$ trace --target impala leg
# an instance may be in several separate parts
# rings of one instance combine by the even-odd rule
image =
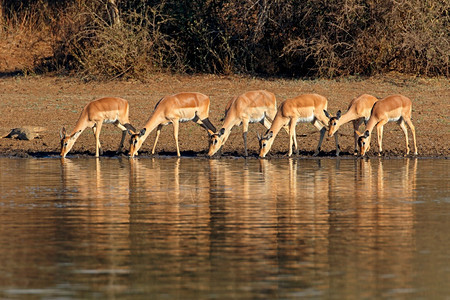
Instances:
[[[414,150],[414,155],[417,155],[418,154],[416,142],[415,128],[411,121],[411,119],[407,118],[409,119],[405,119],[406,122],[411,130],[413,138],[414,147],[415,151]]]
[[[210,122],[209,118],[206,118],[200,121],[205,125],[205,129],[209,132],[215,133],[216,131],[216,129],[214,125]]]
[[[99,153],[101,155],[103,155],[103,150],[102,150],[99,138],[102,126],[102,122],[97,122],[95,125],[95,129],[93,128],[94,133],[96,141],[96,157],[99,157]]]
[[[295,126],[294,125],[293,133],[292,137],[295,151],[295,154],[298,155],[299,153],[298,144],[297,139]]]
[[[126,130],[122,130],[122,134],[121,141],[118,148],[117,152],[119,155],[122,151],[123,146],[124,142],[127,132]]]
[[[336,152],[336,156],[339,156],[340,152],[340,148],[338,140],[338,135],[336,132],[335,137]]]
[[[161,131],[161,130],[163,126],[162,124],[161,124],[157,126],[156,135],[154,143],[152,150],[152,156],[155,152],[156,147]]]
[[[248,119],[244,119],[242,120],[243,126],[243,133],[244,147],[245,157],[249,156],[248,155],[247,146],[247,137],[249,125],[249,121]]]
[[[262,125],[268,129],[270,129],[271,125],[271,123],[267,117],[265,116],[260,122]]]
[[[179,148],[178,139],[179,125],[179,121],[177,118],[176,120],[172,120],[174,132],[174,137],[176,145],[177,151],[177,156],[179,157],[181,156]]]
[[[377,125],[377,138],[378,142],[379,150],[378,156],[381,156],[382,151],[382,147],[383,131],[384,125],[388,122],[386,121],[380,121]]]
[[[378,156],[381,156],[382,148],[382,142],[383,130],[383,126],[377,126],[377,137],[379,152],[378,151]]]
[[[322,143],[326,132],[326,127],[324,127],[321,123],[316,120],[313,123],[314,126],[320,131],[320,135],[318,145],[314,154],[313,155],[313,156],[317,156],[320,152]]]
[[[326,132],[326,128],[324,126],[320,131],[320,136],[318,145],[316,150],[313,156],[315,156],[319,155],[321,148],[322,143]]]
[[[118,127],[122,131],[122,135],[121,139],[117,152],[118,154],[122,152],[123,145],[127,131],[127,128],[121,124],[120,125],[119,121],[115,121],[117,122],[114,122],[114,125]]]
[[[196,115],[192,121],[196,123],[205,129],[208,133],[210,135],[214,134],[216,132],[216,128],[215,127],[210,121],[208,117],[202,120],[197,116]]]
[[[407,130],[406,125],[403,119],[401,119],[398,124],[399,124],[399,125],[403,132],[405,136],[406,144],[406,155],[408,155],[410,151],[408,138],[408,134]]]
[[[365,119],[362,118],[352,121],[354,130],[354,155],[357,155],[358,153],[358,140],[359,136],[358,134],[358,130],[360,126],[364,121],[364,120]]]
[[[243,132],[244,148],[244,156],[246,157],[248,156],[247,145],[247,136],[248,132],[246,131],[244,132]]]
[[[291,156],[293,151],[293,145],[295,145],[295,148],[297,152],[296,135],[296,131],[295,126],[296,128],[296,122],[292,119],[291,119],[289,127],[289,147],[288,156]]]

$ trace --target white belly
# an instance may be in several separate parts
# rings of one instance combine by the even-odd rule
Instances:
[[[305,117],[301,117],[297,119],[297,123],[305,123],[312,122],[314,120],[314,116],[312,113],[312,115]]]
[[[110,124],[115,122],[119,119],[117,117],[114,119],[105,119],[104,118],[103,123]]]
[[[102,115],[103,119],[103,123],[105,123],[110,124],[115,122],[119,120],[118,119],[119,115],[117,111],[107,111],[109,112],[104,112]]]
[[[249,119],[249,123],[256,123],[261,121],[262,119],[263,121],[264,115],[263,115],[259,117],[254,118],[256,117],[254,117]]]
[[[394,118],[390,118],[389,117],[388,122],[396,122],[400,120],[400,115],[399,117]]]
[[[180,118],[179,121],[180,123],[187,122],[193,120],[193,118]]]

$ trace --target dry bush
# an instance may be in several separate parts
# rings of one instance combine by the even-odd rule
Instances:
[[[291,38],[284,48],[285,55],[304,60],[312,60],[318,75],[330,77],[338,75],[361,74],[371,75],[392,70],[413,74],[436,75],[449,75],[450,36],[449,1],[441,1],[403,0],[398,1],[386,0],[373,0],[369,1],[353,0],[336,3],[331,2],[324,7],[322,0],[309,0],[310,6],[302,12],[304,25],[309,25],[309,34],[300,33]]]
[[[55,50],[58,64],[64,68],[76,70],[79,75],[88,80],[94,79],[133,78],[144,80],[149,74],[166,69],[179,68],[183,71],[183,56],[175,41],[161,30],[161,26],[171,19],[161,13],[162,4],[157,6],[148,8],[144,13],[129,12],[121,15],[120,23],[116,24],[112,23],[108,15],[101,15],[95,10],[85,7],[83,12],[76,15],[74,20],[70,21],[68,25],[61,27],[66,29]]]
[[[372,75],[395,70],[402,73],[433,76],[438,75],[449,76],[450,30],[449,1],[421,0],[353,0],[339,1],[317,0],[294,1],[288,0],[263,0],[253,1],[231,0],[206,1],[152,0],[67,0],[63,6],[59,0],[27,0],[30,5],[21,9],[14,0],[3,0],[19,11],[15,13],[7,12],[8,18],[12,20],[11,15],[17,15],[17,19],[10,22],[41,31],[40,35],[46,40],[51,40],[53,53],[45,60],[40,59],[39,69],[78,74],[87,79],[136,78],[144,80],[148,74],[161,71],[218,73],[222,74],[243,73],[250,74],[330,77],[352,75]]]
[[[52,55],[52,50],[51,45],[54,38],[51,29],[45,22],[52,17],[47,6],[42,6],[33,5],[19,12],[11,11],[0,5],[0,71],[15,74],[18,72],[26,73],[33,72],[40,61],[45,58]]]

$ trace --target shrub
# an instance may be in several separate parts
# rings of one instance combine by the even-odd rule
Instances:
[[[33,24],[31,30],[39,30],[51,38],[53,54],[44,60],[40,56],[40,69],[55,70],[80,74],[84,79],[107,79],[119,77],[145,79],[148,74],[161,71],[182,72],[201,72],[225,74],[240,73],[276,76],[315,76],[330,77],[352,75],[372,75],[395,70],[402,73],[433,76],[438,75],[449,76],[450,38],[450,1],[396,0],[307,0],[303,1],[277,0],[244,1],[238,0],[167,0],[163,1],[149,0],[117,0],[77,0],[67,1],[43,0],[29,0],[19,3],[12,0],[3,0],[1,9],[4,20],[12,20],[16,24]]]
[[[161,14],[162,5],[146,9],[142,14],[131,11],[120,15],[120,24],[111,23],[110,19],[89,9],[77,15],[75,20],[68,26],[62,27],[68,30],[62,34],[62,38],[55,48],[55,56],[59,65],[77,71],[84,79],[109,79],[121,77],[130,77],[140,79],[144,79],[150,74],[161,70],[178,68],[183,70],[183,57],[182,52],[178,47],[175,40],[161,30],[163,24],[170,21],[170,17]]]

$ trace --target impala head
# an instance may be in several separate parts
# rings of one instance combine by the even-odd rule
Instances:
[[[337,116],[333,116],[330,114],[325,110],[324,111],[324,112],[327,118],[329,118],[328,131],[328,136],[331,137],[334,135],[339,128],[340,126],[339,120],[341,116],[341,111],[339,110],[336,115]]]
[[[60,156],[64,158],[67,154],[72,148],[76,140],[81,133],[81,131],[79,131],[71,135],[67,135],[65,128],[63,127],[60,132],[60,137],[61,149]]]
[[[370,143],[371,139],[370,133],[367,129],[364,133],[365,134],[360,135],[358,139],[358,143],[360,155],[363,156],[369,151],[370,147]]]
[[[221,128],[219,131],[211,135],[210,136],[210,145],[209,149],[208,156],[212,156],[218,151],[219,151],[223,144],[223,140],[225,131],[225,128]]]
[[[260,152],[259,157],[263,159],[270,150],[274,140],[273,131],[268,131],[265,135],[261,137],[258,134],[258,138],[260,147]]]
[[[143,135],[144,137],[146,130],[146,128],[144,128],[138,133],[137,133],[129,131],[130,136],[131,134],[130,145],[129,156],[133,158],[134,157],[139,154],[138,153],[138,152],[142,145],[144,141]]]

